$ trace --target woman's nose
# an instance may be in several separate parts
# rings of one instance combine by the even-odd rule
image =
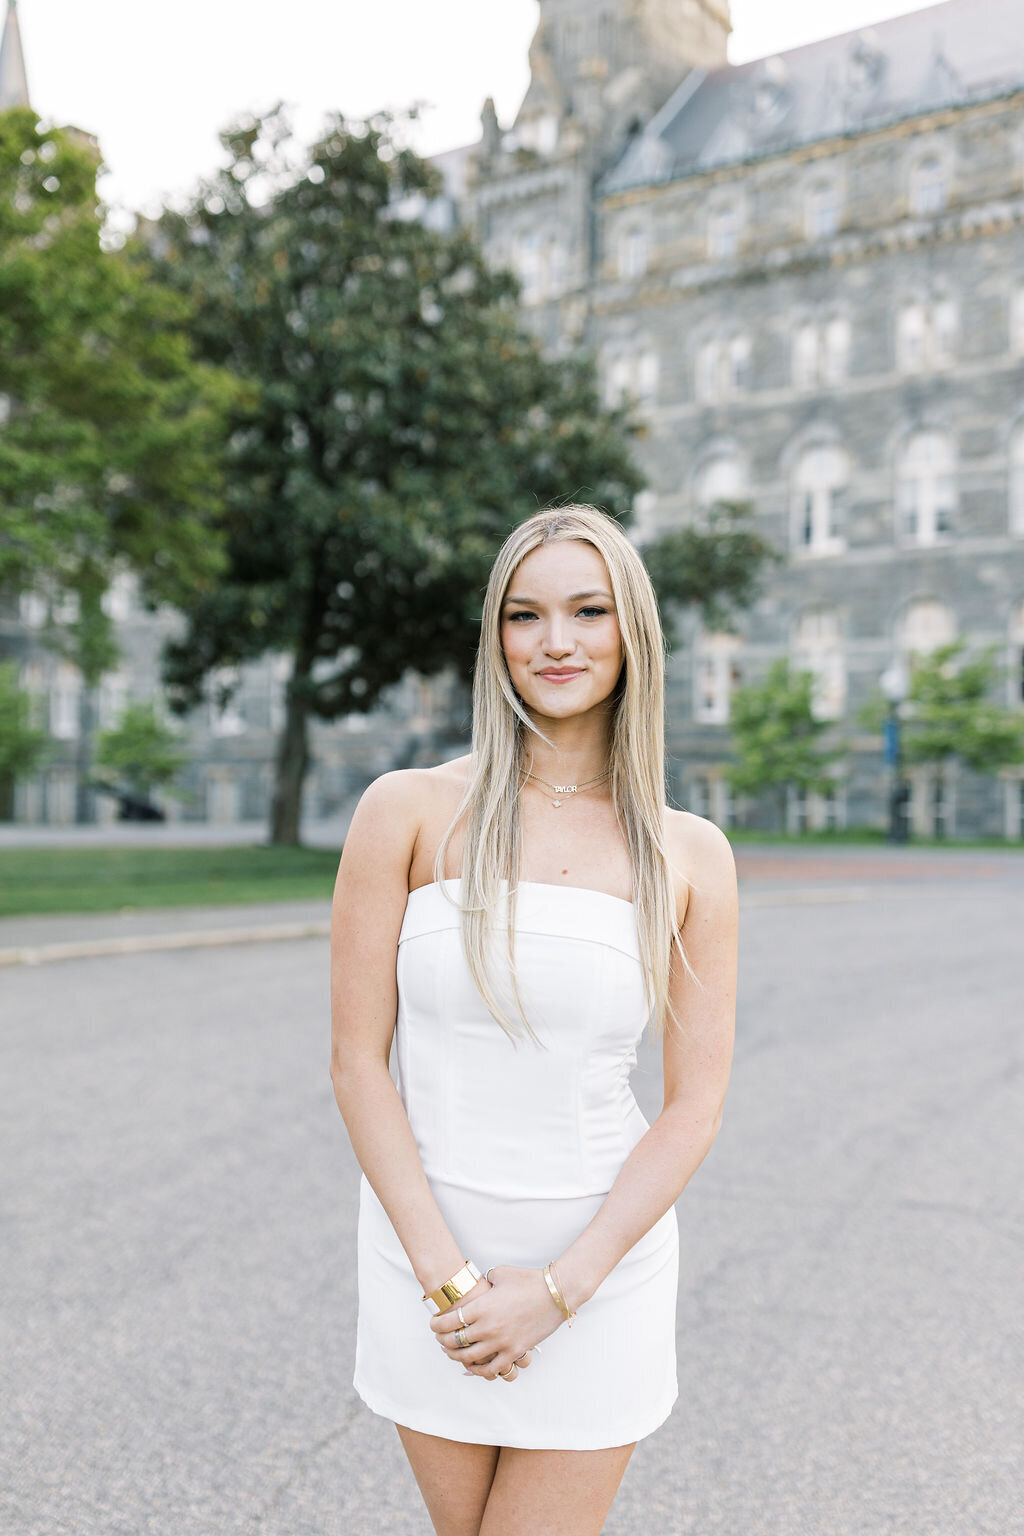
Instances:
[[[573,643],[569,636],[565,622],[559,619],[550,620],[547,630],[544,647],[546,653],[550,655],[564,656],[572,651]]]

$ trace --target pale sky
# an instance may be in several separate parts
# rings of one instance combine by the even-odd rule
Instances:
[[[238,114],[284,100],[293,106],[298,129],[311,139],[328,111],[340,110],[353,118],[420,100],[430,107],[415,132],[413,146],[425,155],[477,140],[482,100],[493,95],[502,125],[510,124],[528,84],[527,51],[539,12],[535,0],[259,0],[25,0],[18,3],[32,103],[44,118],[77,125],[98,135],[109,172],[101,186],[113,208],[152,209],[164,194],[186,191],[219,161],[218,130]],[[731,62],[738,63],[925,7],[922,0],[732,0]]]

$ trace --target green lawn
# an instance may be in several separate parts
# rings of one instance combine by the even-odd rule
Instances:
[[[256,847],[153,849],[87,849],[41,848],[0,850],[0,916],[46,913],[317,899],[331,899],[340,852],[331,849]]]

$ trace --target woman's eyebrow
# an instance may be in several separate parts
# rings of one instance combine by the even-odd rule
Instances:
[[[568,598],[567,602],[576,602],[586,598],[601,597],[611,601],[613,595],[600,589],[571,594]],[[526,605],[539,606],[538,599],[526,596],[510,594],[503,600],[507,603],[516,603]]]

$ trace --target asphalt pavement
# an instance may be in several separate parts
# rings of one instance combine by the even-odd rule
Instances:
[[[1021,1529],[1019,1464],[1024,1432],[1019,1276],[1024,1217],[1019,1175],[1024,1104],[1021,981],[1024,858],[1011,852],[842,850],[801,862],[787,850],[741,850],[741,970],[736,1061],[723,1129],[680,1203],[679,1401],[667,1425],[639,1445],[606,1528],[614,1536],[1009,1536]],[[7,1536],[429,1536],[430,1529],[392,1427],[361,1406],[351,1386],[355,1296],[354,1239],[358,1173],[329,1086],[328,944],[322,935],[12,963],[0,973],[5,1108],[0,1127],[4,1264],[0,1267],[0,1527]],[[127,915],[155,936],[231,928],[220,908],[112,914],[112,938]],[[0,923],[0,946],[72,942],[83,926],[15,931]],[[657,1052],[647,1046],[634,1082],[646,1112],[658,1112]],[[321,918],[326,904],[292,904],[263,916],[266,927]]]

